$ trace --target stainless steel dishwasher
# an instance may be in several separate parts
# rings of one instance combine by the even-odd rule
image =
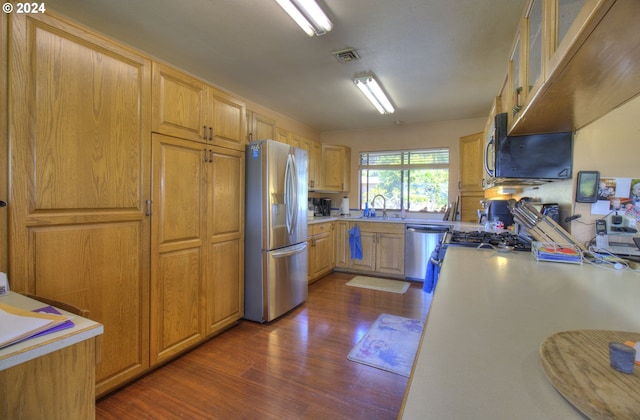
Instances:
[[[432,252],[439,246],[445,233],[450,229],[449,225],[410,224],[409,224],[406,225],[405,246],[405,279],[424,281],[428,262]]]

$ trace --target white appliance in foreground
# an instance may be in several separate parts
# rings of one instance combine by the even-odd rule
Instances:
[[[261,140],[248,144],[246,154],[246,202],[245,247],[245,319],[260,322],[269,322],[297,306],[306,300],[308,287],[307,280],[308,263],[307,242],[307,203],[308,157],[306,151],[274,140]]]

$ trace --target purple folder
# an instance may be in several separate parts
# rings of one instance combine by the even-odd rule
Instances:
[[[49,329],[40,332],[34,335],[29,337],[30,338],[37,337],[55,332],[73,327],[75,325],[70,319],[64,322]],[[60,315],[63,315],[57,310],[51,306],[48,306],[33,310],[32,312],[45,313]]]

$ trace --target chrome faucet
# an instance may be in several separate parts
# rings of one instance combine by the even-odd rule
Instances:
[[[386,218],[386,199],[383,195],[379,194],[378,194],[374,196],[371,202],[371,206],[374,207],[374,203],[376,199],[376,198],[381,197],[383,200],[383,210],[382,217],[385,218]]]

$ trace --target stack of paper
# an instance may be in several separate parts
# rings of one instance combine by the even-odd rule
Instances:
[[[47,313],[32,312],[8,305],[0,303],[0,348],[10,345],[61,325],[68,321],[69,317],[63,315]]]

